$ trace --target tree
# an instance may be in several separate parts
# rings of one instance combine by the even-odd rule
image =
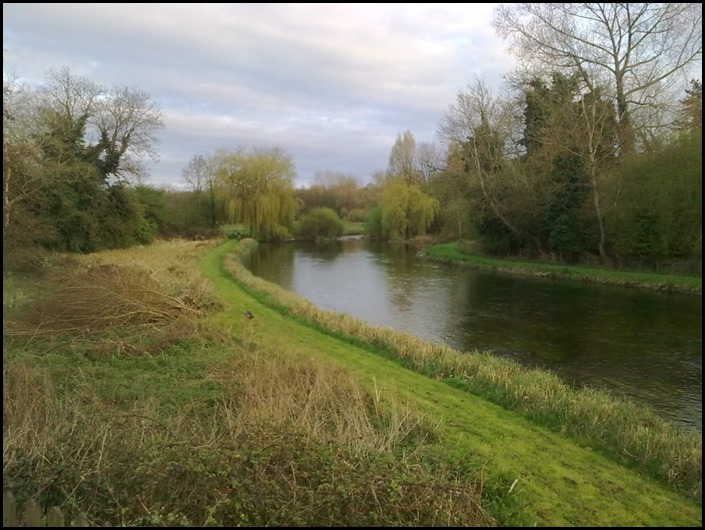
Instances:
[[[468,185],[468,178],[462,152],[463,148],[459,142],[451,142],[448,148],[445,162],[440,165],[441,169],[435,172],[429,181],[430,194],[438,200],[442,206],[439,210],[436,221],[443,236],[451,238],[462,239],[468,235],[468,227],[472,222],[473,214],[472,210],[474,201],[471,195],[471,189]]]
[[[411,131],[407,131],[398,135],[391,151],[388,166],[385,177],[403,178],[409,184],[427,184],[435,173],[440,170],[442,161],[442,153],[433,143],[425,142],[418,143]]]
[[[615,165],[618,149],[615,110],[599,85],[574,73],[569,76],[555,70],[550,76],[532,75],[521,89],[524,101],[524,130],[521,142],[526,150],[522,158],[523,174],[530,175],[538,192],[537,196],[546,207],[542,224],[559,222],[562,226],[542,226],[541,231],[552,250],[563,251],[568,249],[575,258],[578,245],[568,242],[568,232],[587,243],[585,236],[588,232],[597,234],[591,250],[597,249],[603,261],[607,261],[607,234],[604,223],[607,205],[615,202],[604,200],[610,190],[619,188],[619,183],[613,182],[611,170]],[[582,199],[591,198],[592,217],[597,229],[579,228],[577,221],[583,208]]]
[[[702,270],[702,130],[685,134],[651,152],[622,164],[617,170],[622,174],[621,207],[610,212],[607,217],[611,250],[622,263],[634,266],[649,266],[654,268],[677,259],[683,269],[698,272]]]
[[[409,184],[400,178],[388,178],[381,191],[380,210],[382,236],[391,239],[406,239],[425,234],[433,221],[439,209],[439,204],[437,200],[423,193],[417,185]]]
[[[422,184],[427,184],[442,167],[443,152],[434,143],[424,142],[420,142],[416,149],[416,159],[419,176]]]
[[[346,219],[354,216],[355,212],[366,208],[367,203],[365,191],[361,188],[359,180],[353,176],[334,171],[319,171],[314,176],[313,185],[305,190],[299,190],[298,195],[303,201],[302,209],[306,210],[316,207],[325,207],[333,209],[342,218]]]
[[[510,41],[512,50],[534,71],[551,70],[576,72],[594,94],[596,85],[601,86],[614,103],[616,111],[619,153],[624,154],[634,153],[638,125],[635,120],[636,115],[656,111],[658,106],[667,102],[658,97],[680,80],[678,74],[685,74],[701,60],[702,46],[702,3],[517,3],[502,4],[496,8],[492,22],[499,35]],[[647,123],[647,118],[642,116],[643,124]]]
[[[105,179],[112,176],[119,180],[142,179],[147,175],[142,161],[146,158],[155,160],[157,156],[155,148],[157,142],[156,131],[163,127],[162,113],[145,92],[127,87],[116,87],[103,95],[99,102],[95,125],[99,134],[99,141],[95,144],[94,155]]]
[[[27,213],[28,205],[45,185],[49,177],[42,167],[41,150],[34,133],[32,93],[10,80],[3,83],[3,225],[4,243],[11,239],[13,226],[25,231],[29,228]],[[15,224],[15,219],[19,215],[23,221]]]
[[[681,101],[681,128],[690,131],[702,131],[702,83],[698,80],[693,79],[690,83],[692,88],[686,90],[687,97]]]
[[[507,150],[514,142],[514,133],[517,127],[516,116],[513,105],[508,99],[494,94],[482,80],[476,79],[474,84],[469,86],[466,91],[458,93],[456,103],[451,105],[444,114],[439,129],[439,135],[449,143],[449,148],[463,159],[466,178],[464,186],[478,192],[481,197],[475,198],[477,215],[489,208],[496,219],[518,238],[522,239],[522,231],[512,218],[512,213],[517,211],[511,199],[519,195],[510,190],[521,184],[520,180],[514,178]]]
[[[336,212],[332,209],[323,207],[314,208],[302,216],[299,220],[297,235],[301,238],[319,240],[334,239],[343,235],[345,229],[344,224]]]
[[[590,242],[587,236],[594,233],[587,215],[587,200],[592,192],[594,210],[601,213],[592,216],[600,228],[599,234],[604,237],[601,198],[605,185],[602,181],[609,161],[614,155],[614,127],[610,121],[610,106],[601,99],[581,90],[582,80],[576,75],[567,76],[560,72],[553,72],[548,80],[536,75],[523,82],[520,90],[523,101],[524,128],[521,143],[526,150],[522,158],[523,171],[534,183],[536,200],[542,204],[540,236],[547,249],[575,259],[584,251],[604,248],[604,238]]]
[[[183,170],[182,175],[186,183],[195,195],[196,200],[199,207],[205,206],[209,220],[210,227],[215,229],[217,221],[216,179],[213,164],[211,157],[200,154],[193,156],[187,165]],[[203,200],[203,195],[207,195],[206,200]]]
[[[294,220],[298,206],[293,193],[293,183],[295,175],[293,160],[280,148],[256,148],[249,151],[242,148],[229,151],[219,151],[214,156],[214,172],[220,192],[225,203],[230,222],[244,224],[249,236],[258,239],[270,240],[290,237],[290,229]]]
[[[398,135],[391,151],[387,173],[391,176],[402,178],[409,184],[418,183],[419,179],[419,174],[416,163],[416,149],[417,143],[412,133],[408,130]]]
[[[154,156],[155,133],[162,125],[160,112],[144,93],[130,89],[106,90],[88,80],[74,76],[65,68],[48,74],[46,83],[33,92],[4,82],[3,143],[3,234],[19,245],[36,243],[49,248],[84,252],[146,240],[150,226],[144,217],[145,209],[128,185],[131,178],[138,180],[145,175],[141,163],[143,156]]]
[[[156,159],[157,131],[163,127],[162,113],[148,95],[141,90],[124,87],[105,89],[84,78],[73,76],[67,67],[55,72],[49,72],[46,83],[40,90],[43,108],[53,112],[68,122],[85,125],[84,136],[86,147],[86,160],[97,167],[106,183],[111,179],[118,181],[140,180],[145,177],[144,158]]]

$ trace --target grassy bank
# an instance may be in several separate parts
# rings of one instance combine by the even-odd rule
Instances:
[[[478,353],[473,374],[455,353],[439,350],[391,330],[374,329],[347,317],[320,311],[292,295],[251,276],[240,265],[232,250],[247,251],[248,242],[229,242],[214,249],[201,242],[85,256],[78,265],[54,270],[40,278],[4,280],[4,486],[20,496],[40,496],[44,502],[89,514],[94,524],[155,525],[466,526],[470,525],[695,526],[703,519],[698,493],[698,439],[642,424],[643,444],[660,455],[648,465],[647,450],[636,461],[622,462],[590,434],[576,434],[567,426],[606,421],[604,417],[569,413],[562,398],[559,414],[572,414],[564,424],[541,420],[537,381],[531,374]],[[475,382],[495,378],[496,403],[476,394]],[[653,429],[672,440],[670,457],[649,433]],[[542,390],[550,401],[565,389],[548,380]],[[244,318],[243,310],[253,311],[254,319]],[[651,468],[658,461],[665,474]],[[687,446],[693,455],[677,452]]]
[[[609,455],[617,462],[638,468],[696,498],[701,498],[701,439],[697,434],[674,427],[646,408],[597,390],[574,390],[562,383],[558,377],[548,372],[526,369],[514,362],[481,352],[458,352],[444,345],[426,343],[407,333],[371,326],[351,317],[319,309],[296,295],[253,276],[234,257],[225,260],[227,269],[254,297],[283,314],[298,317],[308,325],[369,348],[404,367],[480,396],[503,407],[520,413],[528,419],[573,437],[579,442]],[[237,249],[245,254],[253,242],[243,242]]]
[[[480,256],[464,248],[461,243],[454,242],[432,246],[424,249],[423,254],[435,260],[452,264],[460,264],[477,269],[540,277],[555,278],[588,283],[602,283],[623,286],[654,289],[702,295],[702,276],[685,276],[616,270],[612,269],[522,261],[513,259],[497,259]]]

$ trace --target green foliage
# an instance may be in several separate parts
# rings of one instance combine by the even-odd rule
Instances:
[[[117,248],[149,243],[153,240],[157,227],[156,223],[145,217],[146,207],[135,190],[124,185],[117,185],[104,188],[94,181],[92,187],[89,179],[69,184],[59,184],[45,189],[42,197],[45,207],[38,213],[44,221],[51,223],[53,230],[37,241],[42,247],[53,250],[65,250],[84,253],[107,248]]]
[[[224,232],[227,239],[241,240],[247,237],[247,232],[244,226],[240,225],[227,225],[222,227],[223,232]]]
[[[631,271],[575,265],[556,264],[534,261],[522,261],[515,259],[503,259],[491,258],[483,255],[475,242],[461,241],[455,243],[445,243],[426,248],[425,254],[441,262],[461,264],[480,270],[497,271],[543,278],[555,278],[580,282],[598,283],[622,286],[639,287],[658,290],[697,294],[702,293],[702,277],[694,275],[671,274]]]
[[[473,220],[474,208],[475,201],[470,187],[466,185],[467,179],[462,161],[458,153],[460,146],[456,143],[449,148],[445,167],[434,175],[430,182],[430,195],[439,200],[440,208],[435,223],[442,238],[447,239],[465,239],[474,227]]]
[[[584,212],[588,195],[587,176],[584,170],[584,163],[583,159],[574,155],[565,155],[554,158],[554,167],[549,178],[554,185],[545,213],[541,234],[546,242],[549,249],[560,256],[561,260],[576,261],[589,247],[587,227],[589,223]]]
[[[339,237],[343,235],[345,230],[345,225],[334,210],[322,207],[324,208],[315,208],[300,217],[297,232],[297,236],[304,239],[331,239]]]
[[[356,209],[349,210],[343,219],[351,223],[363,223],[369,213],[369,209],[359,208],[354,208]]]
[[[367,234],[371,237],[376,238],[383,238],[382,215],[382,209],[381,205],[376,205],[370,212],[367,216],[365,220],[365,230]]]
[[[188,239],[203,238],[210,238],[219,235],[219,231],[212,227],[212,221],[213,211],[211,201],[200,191],[165,191],[164,196],[164,224],[159,227],[159,234],[164,238],[179,237]]]
[[[48,75],[48,82],[33,93],[4,84],[4,124],[3,163],[4,235],[10,239],[14,248],[37,245],[46,249],[76,252],[86,252],[150,242],[163,221],[159,192],[144,186],[130,187],[128,177],[141,176],[139,154],[152,155],[153,132],[162,126],[160,114],[145,94],[129,89],[117,89],[107,92],[87,80],[72,76],[67,69]]]
[[[143,214],[144,220],[148,222],[159,231],[163,229],[166,225],[166,208],[165,191],[151,186],[143,185],[139,185],[134,188],[134,192],[138,200],[143,205]]]
[[[700,131],[702,134],[702,82],[694,79],[690,81],[691,88],[686,91],[687,96],[681,102],[682,109],[681,112],[681,127],[687,131]]]
[[[156,229],[156,225],[144,216],[145,208],[144,204],[140,202],[139,197],[133,188],[119,185],[108,187],[105,205],[106,213],[102,216],[101,225],[102,239],[106,248],[123,248],[138,244],[150,243],[153,239]]]
[[[294,168],[292,160],[280,148],[272,149],[254,149],[249,152],[243,149],[218,152],[214,158],[214,166],[218,192],[226,207],[227,219],[232,223],[242,223],[248,231],[248,236],[261,240],[279,240],[291,237],[290,232],[298,207],[293,191]]]
[[[379,206],[379,210],[372,213],[368,226],[368,234],[381,236],[386,239],[406,239],[425,234],[433,221],[439,209],[439,204],[437,200],[423,193],[417,185],[409,184],[400,179],[390,178],[383,184]],[[374,225],[379,222],[379,227]]]
[[[362,235],[366,234],[365,228],[365,224],[364,220],[361,222],[344,222],[344,233],[343,235],[347,236]]]
[[[507,256],[519,252],[523,247],[522,242],[518,235],[508,228],[505,223],[490,211],[485,211],[475,220],[478,233],[481,237],[481,244],[484,251],[491,255],[502,255]]]
[[[622,181],[620,207],[608,218],[613,252],[619,260],[627,264],[656,267],[674,259],[702,264],[702,134],[697,130],[683,136],[673,143],[623,164],[619,170]]]

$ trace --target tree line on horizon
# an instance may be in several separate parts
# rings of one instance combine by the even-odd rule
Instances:
[[[144,184],[143,160],[156,154],[157,132],[163,125],[161,112],[145,93],[124,87],[105,89],[64,69],[49,74],[45,85],[32,91],[6,81],[3,88],[3,219],[4,251],[32,246],[78,252],[149,243],[153,238],[213,232],[225,224],[240,225],[243,235],[262,240],[279,240],[297,236],[339,235],[342,221],[365,222],[369,236],[403,240],[430,233],[442,240],[473,240],[480,251],[493,255],[648,268],[678,264],[682,270],[701,272],[702,252],[702,84],[693,76],[702,54],[701,4],[500,4],[491,24],[511,45],[520,65],[500,89],[492,89],[477,77],[444,112],[437,131],[443,146],[416,141],[411,130],[400,133],[391,149],[388,167],[363,186],[356,177],[331,171],[318,172],[311,187],[296,189],[293,159],[281,148],[236,148],[194,155],[182,172],[187,191],[160,189]]]

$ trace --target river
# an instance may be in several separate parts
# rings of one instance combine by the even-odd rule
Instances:
[[[659,292],[627,287],[607,286],[479,271],[436,263],[419,257],[416,250],[404,244],[350,239],[323,246],[302,242],[262,244],[244,263],[254,274],[302,296],[319,307],[345,313],[375,325],[407,331],[427,341],[444,343],[462,351],[489,350],[525,365],[552,370],[571,385],[596,387],[650,406],[662,417],[679,425],[702,431],[702,298],[698,296]]]

